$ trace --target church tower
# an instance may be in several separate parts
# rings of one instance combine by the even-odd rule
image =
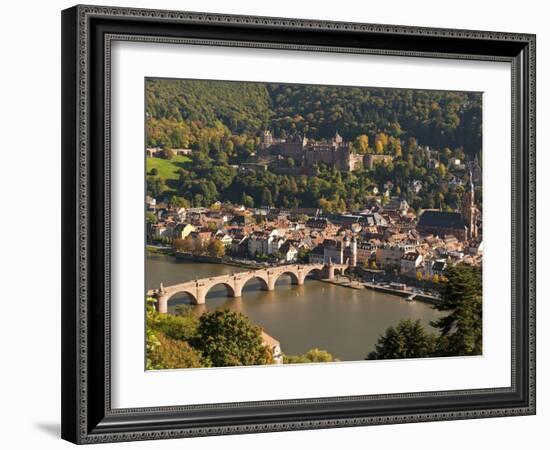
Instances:
[[[464,221],[468,229],[468,238],[473,239],[477,238],[477,209],[475,205],[474,188],[472,177],[472,172],[470,171],[469,183],[468,184],[468,189],[464,192],[462,200],[462,210],[461,214]]]

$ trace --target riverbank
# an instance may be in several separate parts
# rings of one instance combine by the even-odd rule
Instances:
[[[316,281],[320,281],[326,283],[347,288],[358,290],[364,289],[365,287],[362,283],[354,281],[338,279],[333,280],[325,279],[321,279],[315,278]]]
[[[342,287],[358,290],[369,289],[404,298],[408,298],[412,295],[414,295],[413,301],[417,300],[428,304],[435,305],[440,300],[436,297],[424,294],[416,293],[406,290],[402,290],[381,286],[375,285],[368,283],[347,280],[345,279],[330,280],[326,279],[315,279],[318,281]]]
[[[406,298],[411,297],[409,296],[414,295],[414,300],[420,301],[434,305],[437,304],[440,300],[439,298],[425,294],[417,293],[407,290],[401,290],[392,288],[385,286],[375,285],[371,283],[363,283],[365,288],[381,292]]]
[[[232,260],[234,259],[211,256],[202,254],[196,254],[180,252],[175,252],[169,256],[173,256],[177,262],[193,262],[213,264],[222,264],[230,266],[239,267],[251,270],[266,268],[265,266],[251,262]]]
[[[291,277],[286,276],[281,278],[273,291],[262,291],[260,283],[252,281],[243,289],[242,296],[237,298],[229,296],[226,288],[221,285],[210,290],[205,304],[192,306],[196,314],[220,308],[241,312],[250,318],[251,322],[266,330],[280,342],[282,350],[287,354],[300,355],[314,347],[323,348],[342,361],[362,360],[374,347],[379,337],[390,326],[394,326],[402,319],[419,319],[426,328],[431,322],[441,317],[441,313],[422,302],[407,302],[392,294],[349,288],[345,282],[341,286],[332,283],[318,282],[312,277],[302,286],[291,285]],[[146,289],[157,289],[161,283],[167,286],[191,280],[226,275],[242,270],[226,264],[198,262],[177,262],[175,258],[158,255],[147,258],[146,275]],[[172,312],[178,304],[188,305],[192,303],[186,294],[174,296],[169,303],[169,308]],[[340,282],[345,280],[345,276],[340,276]]]
[[[169,246],[165,246],[155,245],[148,244],[146,247],[147,255],[150,256],[160,255],[165,256],[173,256],[174,254],[173,248]]]

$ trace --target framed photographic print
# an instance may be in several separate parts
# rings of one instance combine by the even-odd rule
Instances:
[[[76,6],[62,12],[62,159],[63,163],[62,436],[76,444],[535,414],[535,35],[88,6]]]

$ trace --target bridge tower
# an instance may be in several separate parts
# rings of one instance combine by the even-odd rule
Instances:
[[[327,279],[330,280],[334,280],[335,270],[335,268],[332,262],[332,258],[329,258],[328,264],[326,265]]]
[[[156,308],[157,308],[157,312],[161,314],[167,314],[168,312],[168,297],[163,291],[162,293],[159,289],[154,295],[157,301]]]
[[[357,240],[355,234],[354,234],[351,239],[350,247],[351,253],[350,264],[352,267],[356,267],[357,263]]]

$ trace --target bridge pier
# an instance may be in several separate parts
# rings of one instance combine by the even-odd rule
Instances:
[[[165,295],[159,295],[161,296],[157,296],[157,309],[158,313],[165,314],[167,314],[168,310],[168,297]]]
[[[326,266],[327,278],[329,280],[334,280],[335,273],[335,269],[333,265],[332,264],[328,264],[330,265]]]
[[[243,286],[242,282],[239,281],[235,281],[234,287],[233,289],[233,293],[232,297],[237,298],[242,296],[242,290]]]

